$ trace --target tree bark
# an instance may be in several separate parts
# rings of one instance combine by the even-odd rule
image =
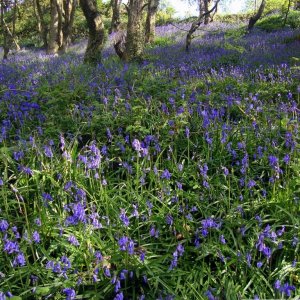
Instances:
[[[77,4],[77,0],[64,0],[63,3],[63,9],[62,13],[63,17],[62,32],[63,39],[62,37],[62,43],[59,49],[61,53],[65,53],[71,42],[71,35],[74,22],[75,12]]]
[[[7,59],[8,57],[9,52],[12,48],[14,44],[17,51],[20,51],[20,47],[15,37],[15,28],[17,16],[17,1],[15,0],[12,8],[13,12],[12,21],[12,32],[10,29],[4,18],[5,13],[8,12],[9,8],[9,2],[7,1],[1,0],[1,25],[3,33],[3,60]]]
[[[155,31],[156,13],[158,8],[159,2],[159,0],[149,0],[148,5],[147,16],[146,20],[145,35],[145,42],[147,43],[151,43],[154,41],[155,35]]]
[[[141,59],[144,50],[145,40],[143,25],[142,11],[144,7],[144,0],[129,0],[128,13],[127,35],[126,40],[125,50],[126,52],[123,58],[127,61],[137,60]]]
[[[186,50],[188,53],[192,41],[194,32],[198,29],[203,22],[205,23],[205,19],[207,15],[209,15],[213,12],[217,10],[218,4],[220,1],[221,0],[217,0],[212,8],[201,15],[199,17],[196,21],[192,23],[191,27],[186,37]]]
[[[101,18],[100,14],[97,9],[97,4],[96,0],[80,0],[80,5],[82,9],[86,19],[89,31],[89,36],[87,48],[85,53],[84,62],[89,63],[96,64],[101,61],[101,56],[105,38],[104,26]]]
[[[4,50],[3,56],[3,60],[5,60],[8,58],[8,54],[10,49],[8,41],[8,33],[4,18],[4,15],[7,11],[7,3],[3,0],[1,0],[1,25],[3,33],[3,52]]]
[[[198,1],[199,9],[199,17],[203,15],[205,13],[204,6],[204,0],[200,0]]]
[[[251,31],[256,23],[261,17],[263,13],[266,3],[266,0],[262,0],[261,4],[256,14],[250,18],[248,26],[248,31]]]
[[[42,47],[46,49],[48,48],[48,27],[44,17],[45,12],[41,5],[40,0],[34,0],[34,5],[35,15],[37,19],[38,25],[38,31],[40,35],[41,41],[43,42],[43,46]]]
[[[208,13],[209,9],[209,2],[211,1],[207,0],[203,0],[204,8],[205,15],[204,20],[204,24],[207,25],[209,23],[210,19],[210,13]]]
[[[121,4],[122,0],[111,0],[112,11],[113,15],[112,13],[111,27],[110,25],[109,33],[115,32],[119,31],[121,22],[120,19],[120,12]]]
[[[48,50],[48,54],[56,54],[61,46],[62,44],[62,0],[51,0],[51,15],[50,28],[49,35]]]
[[[286,11],[284,20],[283,25],[283,27],[285,27],[287,22],[288,15],[290,11],[291,4],[291,0],[289,0],[288,3],[287,11]]]

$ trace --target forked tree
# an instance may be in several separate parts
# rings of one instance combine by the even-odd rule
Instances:
[[[117,54],[122,60],[127,61],[137,60],[141,59],[144,51],[145,43],[145,33],[143,23],[143,9],[148,5],[144,3],[144,0],[129,0],[128,5],[125,5],[127,11],[128,17],[127,29],[126,36],[122,36],[115,44],[114,46]]]
[[[120,12],[122,0],[111,0],[112,14],[111,27],[110,25],[109,33],[115,32],[119,31],[120,25],[121,24],[120,17]]]
[[[197,20],[193,22],[189,31],[186,37],[186,51],[189,51],[190,47],[193,37],[193,35],[198,28],[204,23],[205,24],[206,17],[213,13],[215,13],[217,10],[218,5],[220,1],[221,0],[216,0],[214,3],[213,7],[209,10],[208,10],[199,16]]]
[[[48,54],[54,54],[58,52],[64,53],[67,49],[70,43],[71,37],[71,33],[74,21],[75,11],[77,3],[77,0],[51,0],[51,15],[49,35],[48,50]]]

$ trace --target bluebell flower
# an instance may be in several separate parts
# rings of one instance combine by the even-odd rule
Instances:
[[[67,288],[63,289],[63,292],[66,296],[66,300],[72,300],[76,298],[76,293],[74,289],[70,288]]]
[[[18,253],[13,262],[13,266],[15,267],[16,266],[25,266],[26,264],[26,260],[23,252],[19,252],[21,253]]]
[[[38,232],[36,231],[34,231],[32,235],[32,240],[36,243],[40,243],[40,236]]]
[[[114,298],[114,300],[124,300],[123,292],[119,292]]]
[[[75,246],[79,246],[80,244],[77,239],[74,235],[70,235],[68,238],[68,242],[73,245]]]
[[[7,231],[8,227],[9,227],[9,223],[5,220],[0,220],[0,231],[3,232]]]
[[[121,211],[119,217],[119,218],[123,223],[126,227],[128,227],[130,222],[129,221],[128,217],[126,216],[125,209],[121,209]]]
[[[221,234],[220,239],[221,244],[226,244],[226,241],[223,234],[222,236]]]
[[[165,169],[162,174],[161,177],[163,179],[165,179],[170,180],[172,175],[168,170],[169,169]]]
[[[3,249],[6,253],[10,254],[14,253],[18,253],[19,251],[19,246],[17,242],[9,240],[6,240],[4,244],[4,248]]]

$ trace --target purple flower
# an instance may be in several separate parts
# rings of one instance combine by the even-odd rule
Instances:
[[[36,231],[34,231],[32,235],[32,240],[36,243],[40,243],[40,236],[38,232]]]
[[[45,145],[44,148],[44,153],[46,157],[51,158],[53,157],[53,153],[51,147],[49,145]]]
[[[24,156],[24,152],[22,151],[17,151],[13,153],[14,158],[16,161],[20,161]]]
[[[74,289],[69,288],[65,288],[64,290],[63,288],[63,292],[66,296],[66,300],[72,300],[76,298],[76,293]]]
[[[226,244],[226,239],[225,241],[224,235],[221,235],[220,237],[220,241],[222,244]]]
[[[283,162],[286,164],[288,164],[290,160],[290,156],[287,154],[286,154],[283,159]]]
[[[6,240],[4,245],[4,249],[3,250],[9,254],[16,253],[20,252],[19,251],[19,247],[18,243],[10,240]]]
[[[121,212],[119,216],[120,219],[126,227],[128,227],[130,222],[129,221],[128,217],[126,216],[125,209],[121,209]]]
[[[3,232],[4,232],[8,229],[9,225],[7,221],[5,220],[1,220],[0,223],[0,231]]]
[[[25,266],[26,264],[26,260],[24,255],[23,252],[20,252],[15,258],[13,262],[13,266]]]
[[[280,291],[288,297],[290,297],[292,293],[290,292],[295,291],[296,288],[294,287],[296,286],[290,285],[287,283],[285,283],[285,284],[281,286]]]
[[[138,139],[134,139],[132,143],[132,146],[135,151],[140,152],[141,150],[141,144],[139,140]]]
[[[80,244],[74,235],[70,235],[68,238],[68,242],[73,245],[75,246],[79,246]]]
[[[248,182],[247,186],[250,190],[251,189],[255,186],[256,186],[256,182],[254,180],[250,179]]]
[[[115,297],[114,300],[123,300],[124,299],[123,292],[119,292]]]
[[[190,136],[190,130],[187,126],[185,129],[185,134],[188,139]]]
[[[216,299],[210,290],[207,290],[204,294],[207,298],[209,300],[216,300]]]
[[[166,222],[168,225],[172,225],[173,223],[173,217],[171,215],[167,215],[166,218]]]
[[[169,173],[168,169],[165,169],[162,174],[161,177],[163,179],[165,179],[170,180],[171,176],[172,176],[170,172]]]
[[[246,254],[246,258],[247,264],[250,268],[251,267],[251,263],[252,257],[250,253],[249,252]]]

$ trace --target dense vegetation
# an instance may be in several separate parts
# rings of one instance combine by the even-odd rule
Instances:
[[[102,63],[92,66],[82,64],[86,41],[72,45],[68,53],[56,57],[39,50],[23,50],[0,64],[0,247],[0,299],[246,299],[296,299],[300,293],[300,230],[300,160],[299,149],[300,67],[299,12],[291,12],[284,28],[277,26],[283,16],[273,15],[261,20],[250,34],[246,34],[245,23],[211,23],[195,38],[189,52],[184,51],[185,35],[191,24],[166,25],[159,27],[153,44],[147,46],[143,60],[138,63],[123,63],[114,53],[112,45],[116,34],[111,34],[102,54]]]

